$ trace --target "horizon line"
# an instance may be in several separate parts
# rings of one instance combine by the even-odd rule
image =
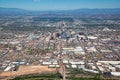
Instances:
[[[0,7],[0,8],[13,9],[19,9],[32,11],[64,11],[73,10],[86,9],[120,9],[120,8],[116,7],[117,8],[82,8],[70,9],[57,9],[51,10],[53,9],[49,10],[41,10],[29,9],[20,8],[10,7]]]

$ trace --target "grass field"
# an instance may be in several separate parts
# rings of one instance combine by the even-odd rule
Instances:
[[[33,74],[21,76],[16,77],[13,79],[10,80],[61,80],[62,78],[59,73],[55,73],[57,74]]]
[[[33,74],[21,76],[16,77],[13,79],[9,79],[12,80],[62,80],[62,78],[60,74],[58,73],[54,74]],[[114,79],[102,79],[98,77],[91,78],[87,78],[77,77],[71,76],[73,77],[67,77],[67,79],[65,80],[116,80]]]

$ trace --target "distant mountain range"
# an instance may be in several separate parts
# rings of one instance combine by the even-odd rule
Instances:
[[[0,7],[0,16],[5,16],[3,15],[7,16],[11,16],[14,15],[12,16],[17,15],[34,15],[49,14],[71,14],[73,15],[78,14],[76,15],[81,14],[120,14],[120,8],[116,8],[106,9],[87,9],[87,8],[72,10],[64,10],[50,11],[37,11],[27,10],[16,8],[4,8]]]

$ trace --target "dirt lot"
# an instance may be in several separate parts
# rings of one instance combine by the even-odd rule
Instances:
[[[0,73],[0,76],[5,77],[13,77],[27,74],[40,73],[54,73],[56,70],[56,68],[48,68],[48,66],[20,66],[18,70],[19,71],[12,71],[4,72]]]

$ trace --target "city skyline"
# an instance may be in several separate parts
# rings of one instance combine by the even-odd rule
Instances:
[[[48,10],[71,10],[83,8],[120,8],[120,0],[0,0],[0,7],[11,8],[18,8],[30,10],[37,10],[41,11]]]

